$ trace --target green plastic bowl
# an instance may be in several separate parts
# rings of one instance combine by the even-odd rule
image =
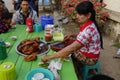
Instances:
[[[47,78],[51,80],[54,80],[54,76],[52,72],[50,70],[42,68],[37,68],[35,69],[34,69],[27,73],[26,77],[25,75],[25,80],[32,80],[32,77],[37,73],[43,73],[44,74],[44,78]]]
[[[0,67],[0,80],[16,80],[16,74],[15,67],[14,63],[10,62],[5,62],[1,64]]]

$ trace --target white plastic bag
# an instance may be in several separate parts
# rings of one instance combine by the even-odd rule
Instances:
[[[60,63],[60,59],[57,60],[59,61],[54,62],[56,61],[51,61],[51,62],[48,67],[53,73],[55,78],[55,80],[60,80],[60,76],[57,71],[57,70],[61,70],[62,64]]]

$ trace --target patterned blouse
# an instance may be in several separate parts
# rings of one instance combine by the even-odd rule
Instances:
[[[101,49],[100,45],[101,45],[99,32],[98,31],[94,23],[90,20],[81,26],[80,27],[80,31],[78,35],[77,36],[77,40],[80,44],[84,46],[85,47],[83,47],[79,50],[80,52],[81,53],[87,57],[92,58],[98,58],[99,57],[100,49]]]

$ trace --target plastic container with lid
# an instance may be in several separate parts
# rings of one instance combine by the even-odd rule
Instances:
[[[55,26],[51,24],[47,24],[45,27],[45,40],[47,41],[51,41],[52,39],[54,27]]]
[[[41,21],[42,29],[45,30],[45,26],[48,24],[54,24],[54,17],[49,15],[44,15],[46,16],[41,16]]]
[[[42,31],[42,25],[40,24],[35,24],[34,27],[34,32],[38,32]]]

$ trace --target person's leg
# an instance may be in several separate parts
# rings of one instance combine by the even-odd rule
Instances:
[[[112,78],[109,76],[101,74],[97,75],[96,75],[89,79],[92,80],[114,80],[116,79]]]
[[[83,64],[75,58],[74,54],[70,57],[72,57],[73,64],[74,64],[75,71],[78,77],[78,79],[81,79],[81,76],[83,68]]]
[[[75,58],[80,62],[83,64],[89,65],[93,65],[97,63],[98,59],[99,58],[89,58],[85,56],[79,52],[78,52],[74,54]]]

